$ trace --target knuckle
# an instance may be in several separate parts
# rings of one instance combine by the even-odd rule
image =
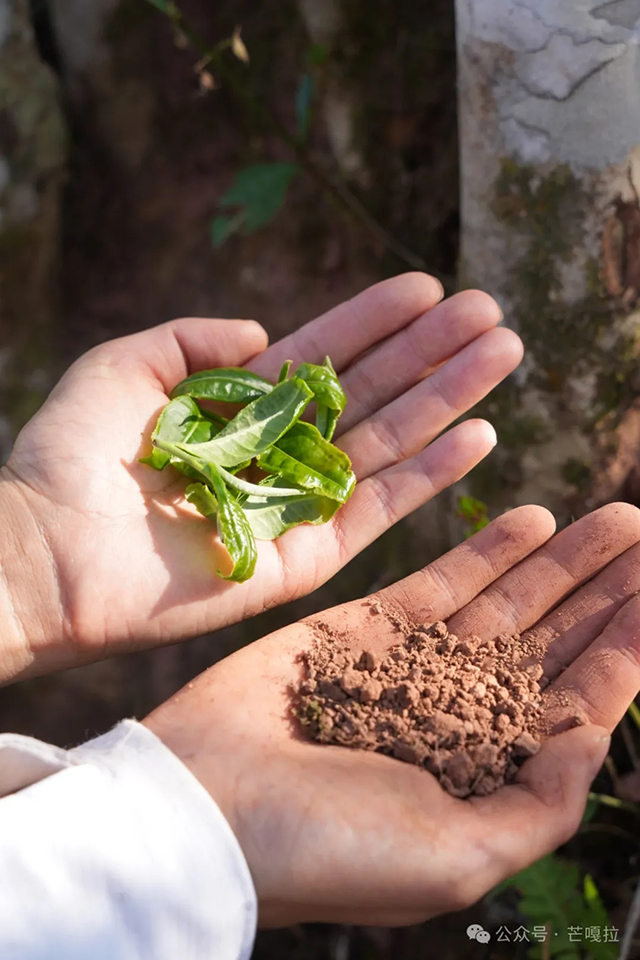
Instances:
[[[395,424],[385,416],[382,415],[374,418],[370,421],[370,428],[376,442],[381,445],[388,453],[393,464],[401,462],[406,458],[407,454],[402,443]]]

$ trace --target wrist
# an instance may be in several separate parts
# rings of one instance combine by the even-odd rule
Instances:
[[[0,543],[0,622],[2,626],[0,637],[0,685],[54,669],[56,652],[67,633],[60,589],[54,563],[39,516],[42,510],[41,499],[19,480],[14,478],[6,467],[0,470],[0,521],[2,532]]]

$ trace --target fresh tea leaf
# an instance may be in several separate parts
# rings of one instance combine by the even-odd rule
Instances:
[[[291,360],[286,360],[283,364],[280,370],[277,382],[278,384],[283,382],[287,379],[292,362]]]
[[[209,443],[190,445],[190,453],[222,467],[233,467],[269,449],[300,417],[313,395],[308,386],[300,379],[292,378],[274,387],[270,393],[250,403],[234,417],[220,433]]]
[[[196,506],[201,515],[210,520],[215,521],[217,516],[218,506],[217,499],[209,487],[202,483],[198,482],[190,485],[186,488],[185,492],[186,500]]]
[[[306,490],[344,503],[350,497],[355,485],[355,476],[351,470],[351,462],[346,454],[324,439],[316,427],[309,423],[297,422],[277,442],[273,447],[258,457],[258,466],[267,471],[281,476],[286,480]]]
[[[340,415],[339,411],[331,409],[321,403],[317,403],[316,410],[316,426],[321,434],[327,441],[331,441]]]
[[[313,494],[304,496],[288,497],[284,499],[275,499],[253,495],[244,500],[242,505],[255,537],[260,540],[274,540],[288,530],[303,523],[320,524],[328,522],[334,515],[341,505],[338,501]],[[278,478],[269,477],[267,482],[263,481],[260,486],[271,486],[283,482]]]
[[[327,357],[324,365],[320,365],[305,363],[301,364],[294,372],[293,376],[305,381],[312,391],[316,402],[340,413],[345,409],[347,398],[328,357]]]
[[[207,442],[218,432],[218,428],[207,418],[203,417],[196,403],[189,397],[181,397],[171,401],[163,408],[151,437],[153,443],[159,438],[171,442]],[[155,446],[152,452],[148,457],[140,458],[139,462],[149,465],[160,471],[171,461],[171,455]]]
[[[217,512],[216,516],[218,533],[233,562],[232,571],[226,575],[217,572],[224,579],[241,582],[250,578],[254,573],[257,557],[255,539],[244,510],[237,502],[219,475],[212,468],[210,476],[217,503]]]
[[[306,363],[300,365],[293,375],[304,380],[313,391],[316,404],[316,426],[326,440],[331,440],[339,417],[344,410],[347,402],[347,398],[331,363],[330,358],[326,356],[324,365],[318,365]]]
[[[230,367],[203,371],[193,374],[182,381],[172,390],[171,397],[178,397],[184,395],[201,399],[239,403],[246,403],[268,394],[273,390],[273,384],[256,374],[242,368]]]

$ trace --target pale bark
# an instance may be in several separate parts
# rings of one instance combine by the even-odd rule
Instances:
[[[6,458],[16,431],[40,403],[50,385],[52,327],[56,311],[56,269],[59,244],[59,216],[66,155],[66,138],[55,77],[39,57],[30,24],[28,0],[0,0],[0,373],[0,463]]]
[[[528,358],[510,386],[488,403],[488,414],[496,421],[501,443],[490,467],[497,504],[504,507],[528,501],[543,502],[565,520],[570,514],[620,494],[635,469],[640,449],[636,395],[640,390],[636,371],[640,338],[640,211],[638,199],[640,184],[640,0],[572,0],[457,0],[462,178],[462,277],[464,285],[479,285],[497,297],[505,309],[507,323],[520,332],[528,349]],[[490,478],[487,474],[479,493],[486,495]]]

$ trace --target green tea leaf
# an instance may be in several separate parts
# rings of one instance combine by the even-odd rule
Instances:
[[[341,505],[338,501],[313,494],[307,494],[306,496],[288,497],[284,499],[275,499],[253,495],[244,500],[242,505],[255,537],[260,540],[274,540],[288,530],[303,523],[318,525],[328,522],[334,515]],[[259,486],[273,486],[283,482],[278,478],[269,477]]]
[[[242,232],[249,233],[261,228],[275,216],[283,205],[290,182],[300,170],[297,164],[284,162],[267,162],[249,166],[238,173],[232,186],[220,200],[218,206],[222,208],[231,207],[241,207],[243,215]]]
[[[171,442],[206,442],[216,435],[219,429],[212,421],[202,415],[196,403],[189,397],[181,397],[171,401],[163,408],[151,437],[153,443],[159,438]],[[149,465],[160,471],[171,461],[171,455],[155,446],[152,452],[148,457],[140,458],[139,462]]]
[[[242,409],[210,443],[190,444],[190,454],[224,467],[232,467],[264,452],[276,442],[300,417],[313,395],[308,386],[300,379],[292,378],[274,387],[270,393],[255,400]]]
[[[230,556],[234,566],[230,573],[225,575],[218,571],[218,576],[224,579],[242,583],[253,575],[257,559],[255,539],[245,513],[214,468],[210,467],[210,478],[215,496],[207,492],[207,488],[200,484],[196,486],[204,488],[191,493],[192,500],[201,512],[206,511],[205,515],[211,516],[214,501],[216,505],[216,518],[218,533]]]
[[[277,382],[278,384],[283,382],[287,379],[292,362],[291,360],[286,360],[283,364],[280,370]]]
[[[323,437],[328,441],[332,440],[340,413],[338,410],[332,410],[319,402],[316,407],[316,426]]]
[[[294,372],[293,376],[305,381],[313,392],[316,402],[340,413],[345,409],[347,398],[329,358],[327,357],[324,365],[320,365],[305,363],[301,364]]]
[[[355,485],[355,476],[351,470],[351,462],[346,454],[324,439],[316,427],[309,423],[297,422],[278,440],[274,446],[258,457],[258,466],[267,471],[281,476],[286,480],[308,491],[325,496],[343,503],[351,496]]]
[[[318,365],[306,363],[300,365],[293,375],[304,380],[313,391],[316,404],[316,426],[326,440],[331,440],[335,430],[337,422],[347,403],[347,398],[329,357],[326,357],[324,365]]]
[[[273,389],[273,384],[267,380],[243,368],[230,367],[201,371],[193,374],[182,381],[172,390],[171,397],[178,397],[184,395],[201,399],[239,403],[246,403],[270,393]]]
[[[190,485],[186,488],[185,493],[186,499],[197,507],[198,511],[207,519],[215,521],[217,516],[218,506],[217,499],[209,487],[202,483],[198,482]]]

